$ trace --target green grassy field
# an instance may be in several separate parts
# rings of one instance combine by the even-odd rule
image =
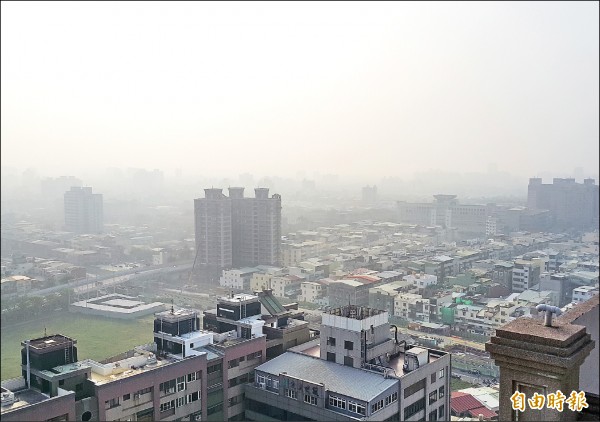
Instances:
[[[20,376],[20,341],[44,336],[44,325],[49,335],[59,333],[76,339],[78,348],[78,359],[88,358],[98,360],[102,360],[130,349],[137,345],[153,342],[152,316],[136,320],[121,320],[71,313],[51,315],[46,319],[1,328],[1,364],[0,376],[2,380]]]
[[[457,391],[463,389],[475,387],[478,387],[478,385],[470,383],[466,381],[459,379],[452,378],[451,381],[451,391]]]

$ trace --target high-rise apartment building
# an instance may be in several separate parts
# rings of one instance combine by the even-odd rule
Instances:
[[[194,200],[195,216],[195,236],[197,252],[197,260],[198,264],[216,268],[216,269],[232,267],[232,202],[222,193],[222,189],[205,189],[205,198]]]
[[[75,187],[64,193],[64,203],[65,229],[77,233],[86,233],[90,234],[101,233],[103,230],[103,198],[102,194],[94,194],[91,187]]]
[[[255,188],[255,198],[244,198],[244,188],[232,187],[229,191],[229,196],[224,195],[221,189],[205,189],[205,198],[195,199],[195,222],[196,244],[198,251],[198,264],[215,269],[262,265],[279,265],[281,248],[281,195],[275,194],[269,197],[269,188]]]
[[[372,204],[376,202],[377,202],[377,188],[374,184],[371,188],[371,186],[366,186],[362,188],[362,201],[365,203]]]
[[[543,184],[541,178],[530,178],[528,189],[528,207],[537,210],[545,209],[550,211],[552,220],[552,228],[558,229],[573,228],[587,228],[598,225],[599,211],[599,188],[594,179],[584,179],[583,183],[578,183],[572,178],[554,178],[552,184]]]

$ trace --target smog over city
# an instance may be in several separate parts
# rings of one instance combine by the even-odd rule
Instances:
[[[517,420],[563,420],[598,420],[598,360],[600,33],[598,1],[514,2],[97,2],[1,2],[1,126],[2,420],[456,420]],[[547,404],[525,400],[543,390]],[[554,405],[563,390],[566,415]]]

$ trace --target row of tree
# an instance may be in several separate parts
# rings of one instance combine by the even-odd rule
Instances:
[[[67,310],[69,303],[69,297],[72,292],[67,289],[62,290],[62,291],[50,294],[44,297],[34,296],[21,296],[14,298],[9,301],[2,301],[2,315],[1,320],[2,326],[35,319],[50,312],[61,310]]]

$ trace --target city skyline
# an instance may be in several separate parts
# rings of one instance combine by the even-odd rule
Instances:
[[[598,4],[593,2],[559,3],[453,3],[445,4],[393,3],[250,4],[172,3],[120,4],[76,3],[14,3],[2,3],[2,167],[22,168],[23,157],[27,157],[27,165],[57,175],[111,167],[161,168],[221,177],[245,172],[289,177],[303,171],[365,179],[365,183],[374,183],[374,178],[401,177],[429,171],[452,172],[484,172],[493,167],[525,179],[545,172],[567,177],[577,167],[586,177],[598,175]],[[198,157],[211,157],[198,169]]]
[[[1,2],[0,260],[2,317],[1,360],[2,420],[277,421],[599,420],[599,182],[600,1],[587,2],[263,2]]]

